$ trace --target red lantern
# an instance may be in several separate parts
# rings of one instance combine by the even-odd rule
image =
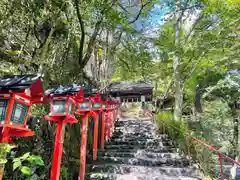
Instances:
[[[118,102],[117,104],[117,102],[112,100],[108,100],[107,102],[106,100],[106,106],[107,106],[105,110],[107,115],[106,120],[106,138],[108,142],[112,134],[114,129],[114,125],[116,121],[117,117]]]
[[[32,104],[39,103],[44,103],[43,92],[41,77],[37,75],[15,75],[11,76],[5,76],[0,79],[0,132],[1,130],[0,139],[0,143],[13,143],[11,137],[20,137],[33,136],[34,132],[28,128],[27,123],[28,119],[31,109]],[[1,172],[0,179],[3,179],[3,174]],[[2,166],[0,171],[3,172],[4,166]]]
[[[109,100],[107,100],[105,104],[106,104],[105,110],[106,114],[106,140],[109,141],[111,134],[111,112],[112,108],[111,110],[111,105]]]
[[[53,158],[52,163],[51,176],[50,180],[58,180],[60,175],[60,172],[62,153],[64,137],[65,124],[68,123],[70,124],[79,122],[78,121],[74,115],[75,100],[74,99],[75,94],[79,91],[79,87],[78,86],[70,85],[67,85],[63,86],[59,86],[51,88],[46,91],[46,93],[49,97],[51,100],[51,111],[49,115],[45,116],[45,119],[57,123],[56,136],[55,141]]]
[[[102,120],[101,135],[101,148],[104,149],[104,147],[106,135],[105,131],[106,127],[106,120],[107,118],[106,113],[107,115],[106,110],[106,106],[105,101],[102,100],[101,111],[100,111],[102,114]]]
[[[42,84],[40,76],[36,75],[15,75],[11,76],[5,76],[0,79],[0,111],[1,115],[0,120],[1,124],[0,125],[1,136],[0,137],[0,141],[5,143],[9,143],[11,137],[20,137],[33,136],[34,132],[28,128],[27,123],[28,119],[31,109],[32,104],[40,103],[44,103],[44,97]]]
[[[87,123],[89,116],[95,117],[94,118],[94,133],[93,152],[93,160],[96,160],[97,154],[97,149],[98,129],[98,111],[100,111],[101,107],[102,106],[96,108],[95,104],[98,103],[99,99],[99,97],[98,95],[94,97],[85,98],[83,93],[83,89],[81,89],[75,98],[76,100],[78,109],[77,110],[75,113],[75,114],[83,116],[82,119],[82,129],[80,157],[80,170],[79,179],[82,180],[83,180],[85,175],[86,158],[86,154],[87,134]]]
[[[101,99],[100,93],[98,92],[95,97],[90,97],[91,101],[93,102],[92,109],[96,114],[97,112],[97,117],[94,123],[94,134],[93,151],[93,160],[96,160],[97,158],[97,150],[98,146],[97,148],[98,142],[98,120],[99,120],[98,118],[101,113],[102,115],[102,132],[101,136],[104,137],[105,124],[104,121],[105,117],[104,116],[103,107],[102,109],[103,101]],[[104,145],[101,146],[104,148]]]

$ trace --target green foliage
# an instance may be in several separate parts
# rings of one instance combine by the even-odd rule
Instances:
[[[217,98],[223,98],[227,103],[232,104],[232,103],[240,101],[239,96],[240,98],[240,92],[239,88],[240,88],[240,74],[233,76],[226,76],[226,79],[222,79],[218,81],[215,85],[211,86],[208,86],[204,95],[203,94],[204,98],[208,99]]]
[[[20,170],[23,175],[28,177],[33,176],[35,171],[36,171],[37,167],[43,167],[44,165],[44,163],[41,157],[40,156],[30,155],[30,153],[28,152],[21,156],[12,160],[13,164],[13,171]],[[28,166],[25,165],[28,164]]]
[[[205,137],[205,132],[200,133],[192,130],[191,124],[190,123],[189,125],[187,121],[175,121],[171,112],[161,112],[157,115],[156,120],[156,122],[159,128],[159,132],[164,134],[168,134],[175,144],[180,150],[180,152],[183,152],[184,156],[188,156],[188,148],[189,150],[192,160],[190,161],[195,162],[199,164],[200,168],[206,176],[209,175],[213,177],[215,176],[218,169],[216,169],[216,165],[218,164],[218,156],[213,152],[201,144],[193,142],[192,144],[191,140],[193,136],[194,137],[198,138],[203,141],[207,142],[210,141],[209,144],[211,144],[211,141]],[[187,146],[186,141],[188,141],[188,147]]]
[[[188,129],[189,131],[187,123],[184,121],[175,121],[171,112],[160,112],[157,116],[157,123],[161,133],[165,133],[169,134],[170,138],[175,140],[174,141],[182,148],[185,149],[184,147],[185,141],[185,134],[189,134]]]
[[[64,167],[62,167],[60,173],[60,180],[68,180],[68,168]]]
[[[31,175],[32,174],[32,170],[28,167],[26,166],[22,166],[21,168],[21,172],[25,175]]]
[[[238,49],[235,48],[239,46],[239,18],[235,16],[236,12],[240,10],[239,4],[234,6],[222,1],[204,1],[205,6],[201,8],[186,10],[186,15],[181,18],[184,19],[190,16],[189,18],[193,18],[192,23],[185,21],[181,24],[180,48],[175,48],[175,19],[173,18],[168,19],[162,27],[157,40],[156,45],[160,51],[161,55],[162,65],[167,69],[168,64],[172,64],[173,57],[177,54],[180,58],[181,61],[179,65],[181,79],[182,79],[185,85],[186,96],[192,98],[194,95],[195,86],[200,83],[205,86],[206,80],[210,77],[218,77],[215,82],[219,80],[227,71],[237,66],[236,62],[238,61],[239,57]],[[190,7],[193,5],[189,2],[185,7]],[[163,75],[171,75],[172,71],[170,71]],[[197,17],[191,17],[193,13]],[[214,14],[217,10],[218,14]],[[199,2],[198,0],[193,2]]]
[[[153,64],[151,55],[141,44],[139,48],[129,44],[127,49],[122,49],[122,50],[118,52],[118,56],[117,67],[115,75],[112,78],[116,80],[118,78],[122,80],[126,80],[149,79],[150,75],[152,74],[151,71],[153,67]]]
[[[0,143],[0,164],[4,164],[8,162],[7,161],[6,157],[7,153],[10,153],[12,149],[16,147],[16,146],[11,145],[6,143]]]

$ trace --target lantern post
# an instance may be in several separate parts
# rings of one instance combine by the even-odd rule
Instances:
[[[111,112],[112,110],[112,120],[111,129],[112,127],[111,133],[115,132],[114,131],[114,126],[117,120],[118,108],[118,102],[116,100],[112,100],[111,102],[112,108]]]
[[[53,158],[52,162],[51,175],[50,179],[53,180],[59,180],[60,174],[61,163],[63,147],[64,140],[65,126],[67,124],[71,124],[76,123],[79,121],[75,118],[74,113],[75,99],[75,95],[79,90],[79,86],[73,85],[68,85],[60,86],[62,85],[58,86],[57,86],[49,88],[46,92],[47,96],[48,95],[51,102],[50,113],[49,115],[45,116],[45,120],[51,121],[57,123],[55,142],[54,147]]]
[[[110,116],[110,112],[109,103],[110,102],[106,101],[105,116],[106,121],[105,125],[106,137],[105,135],[106,141],[109,141],[110,137],[110,119],[111,121]]]
[[[99,123],[98,125],[99,120],[99,116],[101,113],[102,117],[102,125],[101,123],[102,127],[100,128],[104,129],[105,123],[104,124],[104,119],[105,119],[102,113],[103,113],[103,100],[102,102],[101,97],[99,91],[94,97],[90,97],[90,98],[93,103],[92,110],[96,113],[98,118],[95,119],[96,122],[94,124],[94,134],[93,151],[93,160],[96,160],[97,158],[98,141],[98,129]],[[101,135],[102,137],[102,134]]]
[[[101,135],[101,148],[104,149],[106,135],[105,131],[107,122],[107,118],[106,114],[107,116],[106,109],[106,101],[104,100],[102,100],[102,104],[101,108],[102,118]]]
[[[86,155],[87,135],[87,124],[89,116],[92,116],[94,119],[94,134],[93,153],[93,160],[96,160],[97,154],[97,140],[98,134],[98,117],[97,108],[94,112],[93,108],[94,104],[99,100],[98,94],[96,97],[92,97],[86,98],[84,96],[83,89],[81,89],[77,95],[75,97],[77,104],[77,110],[74,114],[82,116],[82,128],[80,152],[80,165],[79,180],[84,180],[86,163]]]
[[[28,128],[27,124],[28,118],[30,114],[32,104],[38,104],[45,103],[44,93],[42,85],[41,76],[37,75],[14,75],[10,76],[5,76],[0,78],[0,114],[1,112],[0,120],[0,132],[1,130],[0,139],[0,143],[12,143],[11,137],[22,137],[33,136],[34,132]],[[4,178],[3,177],[4,169],[4,164],[2,164],[0,170],[0,179]]]
[[[107,101],[106,102],[107,107],[106,110],[106,139],[108,142],[110,138],[113,131],[113,126],[115,122],[114,110],[115,110],[114,106],[114,102],[113,100],[109,100]]]

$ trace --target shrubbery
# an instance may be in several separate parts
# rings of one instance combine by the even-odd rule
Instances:
[[[174,144],[186,158],[188,155],[188,147],[191,157],[191,163],[196,163],[198,164],[200,169],[203,173],[204,175],[209,176],[215,177],[217,175],[216,172],[220,172],[216,168],[218,157],[216,154],[202,145],[198,143],[194,142],[191,141],[193,136],[194,137],[198,138],[206,142],[208,142],[201,133],[199,133],[192,131],[190,125],[186,122],[188,121],[174,121],[173,116],[171,112],[165,111],[166,112],[161,112],[157,115],[156,120],[156,122],[159,128],[160,133],[169,135],[169,136],[173,141]],[[187,143],[185,142],[188,142],[188,146],[187,148]]]

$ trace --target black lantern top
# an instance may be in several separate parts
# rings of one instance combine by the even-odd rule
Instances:
[[[41,80],[41,76],[39,75],[10,75],[6,76],[0,77],[0,89],[13,90],[20,90],[24,89],[31,88],[36,81]]]
[[[72,85],[57,85],[49,87],[45,92],[45,95],[71,95],[79,92],[79,91],[81,87],[81,86],[74,84],[70,84]]]
[[[69,84],[71,85],[54,85],[49,87],[45,92],[46,95],[65,95],[69,94],[69,95],[78,93],[82,87],[84,94],[86,94],[86,95],[91,93],[91,89],[87,86],[83,84],[81,85],[73,84]]]
[[[6,76],[0,77],[0,116],[1,114],[0,120],[1,124],[22,124],[26,125],[27,121],[27,117],[29,114],[29,109],[31,106],[31,104],[38,103],[44,103],[42,80],[40,75],[10,75]],[[8,116],[6,115],[9,114]]]

